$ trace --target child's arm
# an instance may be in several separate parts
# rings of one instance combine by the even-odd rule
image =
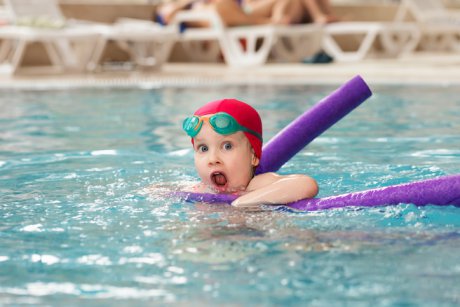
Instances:
[[[295,175],[281,176],[274,173],[267,173],[257,176],[252,179],[247,188],[248,193],[238,198],[231,204],[236,207],[251,207],[263,204],[284,204],[306,198],[311,198],[317,195],[318,191],[318,186],[316,182],[313,178],[303,175]]]

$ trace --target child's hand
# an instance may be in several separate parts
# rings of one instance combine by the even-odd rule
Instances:
[[[230,204],[233,206],[239,208],[256,208],[260,207],[261,204],[259,203],[253,203],[245,201],[241,198],[243,197],[239,197]]]
[[[250,212],[260,211],[262,210],[261,206],[266,204],[254,203],[250,203],[243,201],[240,200],[241,197],[231,203],[232,206],[239,209],[243,209],[245,211],[252,211]]]

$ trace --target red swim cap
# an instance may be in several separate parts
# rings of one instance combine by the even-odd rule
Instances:
[[[260,134],[262,137],[262,121],[257,111],[251,106],[241,101],[234,99],[224,99],[215,101],[206,104],[197,110],[194,114],[200,116],[222,112],[228,113],[241,125]],[[257,158],[261,159],[262,149],[262,141],[254,135],[248,132],[243,132],[249,141]]]

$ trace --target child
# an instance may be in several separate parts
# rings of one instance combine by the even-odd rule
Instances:
[[[263,204],[283,204],[316,196],[318,192],[318,187],[315,180],[305,175],[293,175],[281,176],[274,173],[267,173],[254,176],[255,170],[259,164],[262,152],[262,121],[256,110],[246,103],[233,99],[224,99],[208,103],[196,111],[193,116],[186,118],[183,123],[183,129],[191,137],[194,150],[195,165],[202,182],[194,187],[194,192],[205,192],[234,193],[241,196],[231,204],[236,207],[251,207]]]

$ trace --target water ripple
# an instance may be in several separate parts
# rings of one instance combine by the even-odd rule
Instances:
[[[16,288],[0,287],[0,293],[18,295],[28,295],[42,297],[42,296],[59,295],[71,295],[90,298],[101,299],[105,299],[109,298],[116,299],[126,299],[135,298],[139,299],[146,298],[162,298],[166,302],[171,302],[175,301],[175,296],[167,291],[162,289],[145,289],[126,287],[122,287],[94,284],[85,284],[79,285],[72,283],[51,283],[36,282],[32,283],[28,283],[24,288]]]
[[[376,208],[352,208],[313,212],[297,212],[284,208],[271,208],[258,212],[246,212],[227,206],[184,203],[167,196],[170,190],[184,189],[198,180],[189,139],[180,129],[180,122],[204,101],[224,96],[237,97],[254,103],[264,119],[264,134],[268,139],[317,100],[332,91],[333,87],[303,85],[290,87],[169,88],[146,90],[112,88],[80,91],[6,91],[0,100],[0,233],[0,304],[65,305],[95,304],[108,305],[174,304],[179,305],[249,305],[257,301],[260,305],[367,305],[378,301],[385,305],[458,305],[458,258],[460,242],[460,210],[454,207],[417,207],[411,204]],[[320,196],[328,196],[459,173],[459,88],[381,87],[376,95],[314,141],[285,165],[279,173],[307,173],[320,184]]]

